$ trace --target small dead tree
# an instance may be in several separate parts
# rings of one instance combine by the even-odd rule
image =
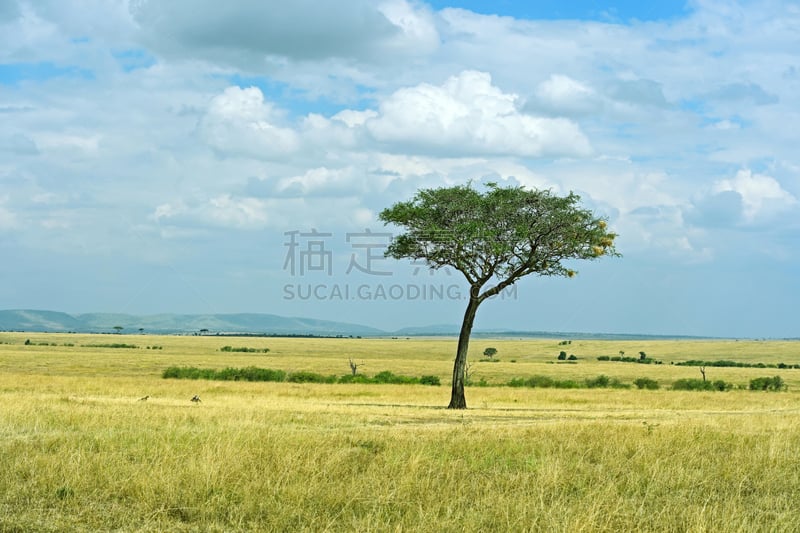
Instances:
[[[701,376],[702,374],[702,379],[705,383],[706,379],[706,377],[705,366],[701,366],[700,368]]]
[[[350,358],[349,359],[349,366],[352,374],[354,377],[357,373],[358,366],[361,366],[356,363]]]

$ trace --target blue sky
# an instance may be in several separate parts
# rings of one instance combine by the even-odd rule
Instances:
[[[101,0],[7,1],[0,3],[0,296],[0,309],[31,308],[72,312],[179,313],[259,312],[357,322],[385,329],[461,321],[464,287],[456,272],[429,273],[421,266],[381,258],[387,230],[376,218],[380,210],[424,187],[491,181],[581,194],[585,206],[608,218],[624,257],[576,265],[580,275],[573,279],[526,278],[509,294],[480,308],[476,327],[536,330],[700,335],[734,337],[799,337],[794,310],[800,290],[800,158],[797,153],[800,106],[800,57],[796,50],[800,8],[795,2],[699,0],[688,2],[499,2],[372,0],[318,2]]]

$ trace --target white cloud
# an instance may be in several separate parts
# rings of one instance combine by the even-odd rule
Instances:
[[[63,133],[45,132],[35,134],[36,145],[43,150],[66,150],[71,151],[76,149],[87,154],[92,154],[97,152],[99,148],[101,140],[101,135],[96,134]]]
[[[279,115],[272,104],[265,102],[260,89],[253,87],[244,89],[234,86],[226,89],[222,94],[215,97],[211,102],[207,112],[200,122],[200,131],[202,136],[209,145],[223,154],[245,155],[260,159],[285,158],[298,149],[300,142],[298,135],[293,129],[278,125]]]
[[[724,179],[716,181],[713,187],[713,192],[718,193],[726,191],[734,191],[741,196],[745,221],[751,222],[755,219],[783,211],[798,204],[798,199],[782,188],[781,184],[772,177],[762,174],[754,174],[750,169],[743,169],[738,171],[734,179]]]
[[[348,195],[357,190],[365,191],[366,187],[354,168],[331,169],[324,167],[312,168],[301,175],[279,179],[276,185],[276,189],[279,194],[294,196],[325,195],[330,196]]]
[[[432,14],[428,8],[420,4],[413,4],[405,0],[388,0],[378,5],[378,9],[395,27],[400,28],[401,33],[393,36],[386,44],[387,48],[415,52],[430,53],[439,46],[439,36]]]
[[[193,225],[199,223],[212,226],[241,229],[255,229],[262,228],[270,221],[269,207],[264,200],[248,197],[235,197],[229,194],[223,194],[206,200],[201,203],[190,205],[182,201],[162,204],[158,206],[150,217],[161,225]]]
[[[446,155],[514,155],[526,157],[565,156],[585,156],[591,152],[589,142],[575,123],[565,119],[538,118],[522,114],[516,109],[518,95],[505,93],[492,84],[490,75],[484,72],[465,71],[450,78],[440,87],[425,83],[412,87],[399,89],[381,102],[378,116],[367,120],[366,126],[371,135],[380,142],[413,151]]]
[[[603,103],[594,89],[580,82],[562,74],[552,74],[548,79],[539,84],[535,92],[536,102],[531,103],[534,108],[538,105],[542,105],[546,108],[562,114],[573,115],[586,114],[598,110]]]

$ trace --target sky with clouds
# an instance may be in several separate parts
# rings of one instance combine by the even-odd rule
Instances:
[[[798,337],[797,312],[800,280],[800,5],[795,1],[577,2],[359,0],[274,2],[261,0],[0,0],[0,308],[147,314],[260,312],[354,322],[390,330],[417,325],[460,322],[466,291],[457,273],[382,258],[392,231],[376,219],[381,210],[422,188],[485,181],[580,194],[583,204],[608,219],[623,257],[579,264],[575,279],[526,277],[513,292],[480,307],[477,328],[749,337]]]

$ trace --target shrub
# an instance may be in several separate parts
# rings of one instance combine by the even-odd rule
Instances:
[[[343,375],[339,378],[338,383],[343,384],[349,384],[353,383],[362,384],[366,384],[373,383],[372,379],[366,376],[367,375],[355,374],[350,374]]]
[[[773,377],[764,377],[756,378],[750,381],[749,388],[750,390],[773,391],[785,390],[787,388],[783,380],[780,376],[775,376]]]
[[[259,348],[240,347],[224,346],[219,350],[222,352],[230,352],[253,353],[267,353],[270,351],[268,348],[258,349]]]
[[[409,384],[418,382],[417,378],[396,375],[389,371],[382,371],[374,376],[372,380],[376,383],[389,384]]]
[[[610,356],[598,356],[597,359],[599,361],[610,361]]]
[[[717,382],[705,381],[701,379],[691,378],[686,378],[684,379],[680,379],[675,381],[672,386],[672,390],[701,391],[723,390],[728,390],[727,385],[724,381],[718,380]],[[719,388],[721,385],[723,388]]]
[[[567,360],[571,361],[575,361],[578,360],[578,357],[573,354],[570,354],[567,359]]]
[[[338,379],[334,376],[324,376],[317,373],[306,371],[297,371],[299,372],[294,372],[288,375],[287,381],[293,383],[335,383]]]
[[[648,378],[637,378],[633,383],[638,389],[655,390],[659,389],[660,387],[659,383],[655,380]]]
[[[609,377],[604,375],[601,375],[597,377],[592,379],[586,379],[585,383],[588,388],[605,388],[609,386],[611,381]]]
[[[557,357],[558,360],[566,360],[567,356],[567,353],[564,351],[560,351],[559,355]]]
[[[419,383],[425,385],[437,386],[441,385],[439,376],[425,375],[419,379]]]
[[[733,387],[733,383],[728,383],[722,380],[716,380],[712,382],[712,389],[723,392],[731,390]]]

